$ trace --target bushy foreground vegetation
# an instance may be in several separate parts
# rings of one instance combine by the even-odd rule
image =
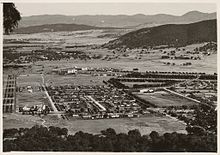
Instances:
[[[111,128],[101,131],[101,134],[95,135],[87,133],[80,131],[72,135],[68,135],[68,130],[64,128],[55,127],[51,126],[48,128],[41,126],[33,126],[32,128],[8,129],[4,130],[4,136],[3,149],[5,152],[10,151],[99,151],[130,152],[156,152],[165,151],[180,152],[184,151],[193,152],[216,152],[217,148],[217,137],[212,134],[183,134],[174,132],[172,133],[166,133],[160,136],[156,131],[152,131],[149,135],[141,135],[137,129],[128,131],[128,134],[122,133],[117,134],[114,129]]]

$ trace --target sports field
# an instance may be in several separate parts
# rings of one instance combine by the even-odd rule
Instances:
[[[164,91],[157,91],[153,93],[143,93],[137,92],[139,93],[135,92],[134,94],[143,99],[150,102],[151,103],[159,107],[177,106],[188,105],[186,106],[198,104],[192,101],[187,100],[187,99],[180,97],[176,95],[174,95]]]

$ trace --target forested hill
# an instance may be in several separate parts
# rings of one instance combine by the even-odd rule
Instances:
[[[132,48],[147,47],[151,47],[163,45],[172,46],[176,47],[177,46],[184,46],[188,44],[198,43],[202,42],[217,41],[217,25],[216,20],[206,20],[208,21],[204,21],[190,24],[171,24],[148,28],[139,29],[139,30],[128,33],[115,40],[111,41],[103,46],[106,47],[111,48],[124,47]]]
[[[33,26],[18,28],[19,29],[15,30],[15,33],[24,34],[36,33],[47,32],[51,32],[68,31],[75,31],[84,30],[101,29],[114,29],[111,27],[98,27],[86,25],[72,24],[47,24],[45,25]]]

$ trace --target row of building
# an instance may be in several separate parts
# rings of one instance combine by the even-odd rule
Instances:
[[[87,116],[92,118],[93,115],[102,115],[103,118],[105,114],[108,118],[118,117],[115,115],[118,115],[123,116],[132,114],[133,115],[139,112],[141,108],[136,100],[124,92],[112,87],[106,86],[73,86],[67,85],[69,86],[48,86],[47,89],[49,94],[56,105],[59,106],[63,107],[62,109],[75,115],[76,114],[87,117]],[[109,115],[112,114],[112,116]]]

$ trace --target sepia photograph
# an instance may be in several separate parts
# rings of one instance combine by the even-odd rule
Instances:
[[[2,99],[2,153],[21,152],[89,152],[93,154],[97,152],[160,153],[171,152],[218,153],[217,118],[217,91],[218,87],[217,54],[217,12],[218,8],[216,3],[187,3],[183,1],[178,3],[165,2],[161,3],[145,2],[138,3],[132,2],[85,3],[75,2],[50,2],[7,2],[1,3],[3,24],[2,33]]]

